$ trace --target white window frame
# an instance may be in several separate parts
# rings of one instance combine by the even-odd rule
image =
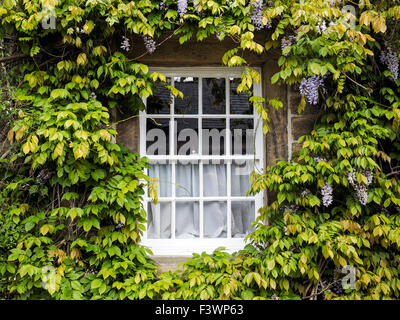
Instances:
[[[150,67],[148,72],[160,72],[172,80],[172,86],[174,77],[194,77],[199,79],[199,93],[198,114],[174,114],[174,103],[170,104],[170,114],[147,114],[145,110],[139,113],[140,137],[140,153],[141,157],[145,156],[150,160],[166,160],[172,163],[171,175],[174,183],[175,179],[175,165],[178,160],[204,160],[221,159],[227,167],[227,197],[203,197],[203,191],[202,178],[200,178],[199,197],[191,197],[186,199],[182,197],[175,197],[175,188],[172,188],[172,196],[162,200],[172,202],[171,231],[172,239],[147,239],[147,226],[141,241],[141,245],[148,247],[155,256],[189,256],[193,253],[200,253],[204,251],[210,253],[218,247],[225,247],[227,252],[231,253],[244,248],[245,244],[244,238],[231,238],[231,201],[254,201],[255,211],[255,218],[258,214],[258,210],[264,205],[264,198],[263,193],[247,197],[230,197],[231,191],[231,160],[255,160],[255,165],[258,170],[263,170],[264,160],[264,150],[262,120],[254,109],[252,115],[237,115],[230,114],[229,95],[229,78],[241,78],[244,68],[212,67],[162,67],[154,68]],[[183,156],[171,154],[167,155],[146,155],[146,123],[147,117],[162,118],[172,117],[177,118],[197,118],[199,122],[199,154]],[[220,118],[225,116],[227,128],[230,128],[230,119],[253,119],[255,134],[255,155],[231,155],[231,134],[229,129],[225,140],[225,156],[202,155],[202,138],[200,120],[204,118]],[[192,200],[199,201],[200,219],[200,238],[192,239],[174,239],[175,221],[175,199],[179,201]],[[203,201],[227,201],[227,238],[202,238],[203,232]],[[202,114],[202,78],[226,78],[226,114]],[[174,150],[175,137],[171,133],[175,132],[174,121],[171,121],[169,130],[170,134],[170,150]],[[262,96],[262,83],[253,83],[253,95]],[[147,189],[143,201],[144,207],[147,211],[150,200]],[[201,177],[203,164],[199,161],[199,174]],[[257,70],[261,75],[261,68],[253,68]],[[146,168],[145,173],[148,173]]]

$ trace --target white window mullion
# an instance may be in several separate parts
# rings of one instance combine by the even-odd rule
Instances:
[[[176,173],[175,175],[176,167],[176,163],[174,160],[171,165],[172,166],[171,170],[172,180],[172,188],[171,192],[172,198],[171,208],[172,206],[171,217],[171,238],[174,239],[175,239],[176,219],[176,187],[175,189],[176,181]]]
[[[225,78],[226,94],[226,113],[227,117],[226,124],[227,128],[226,145],[226,156],[230,157],[233,153],[232,152],[232,135],[230,127],[230,84],[229,77]],[[230,239],[232,234],[231,229],[231,215],[232,217],[231,210],[231,172],[232,168],[231,165],[232,163],[230,159],[225,161],[227,168],[226,172],[227,174],[227,198],[228,196],[227,205],[227,238]]]
[[[176,223],[176,201],[175,203],[176,195],[176,161],[172,160],[167,161],[171,166],[171,195],[172,199],[171,204],[171,239],[175,239]],[[170,156],[176,156],[175,149],[175,141],[177,130],[175,127],[175,120],[174,116],[175,104],[175,98],[176,97],[172,96],[172,102],[170,106],[170,112],[171,116],[170,121],[169,135],[170,148],[169,152]],[[171,86],[174,87],[175,83],[174,77],[171,77]]]
[[[204,217],[203,212],[204,212],[203,189],[203,161],[199,161],[199,218],[199,225],[200,239],[203,239],[204,235]],[[198,125],[198,129],[199,137],[198,135],[199,151],[199,156],[201,156],[203,152],[202,147],[202,138],[203,134],[202,125],[203,101],[202,92],[202,77],[199,77],[198,95],[199,99],[198,104],[199,112]]]

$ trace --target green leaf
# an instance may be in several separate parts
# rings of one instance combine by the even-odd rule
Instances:
[[[280,77],[280,73],[278,73],[280,72],[276,73],[272,76],[271,80],[271,84],[275,84],[279,79]]]
[[[100,287],[103,283],[101,279],[94,279],[91,283],[91,287],[92,289],[96,289]]]

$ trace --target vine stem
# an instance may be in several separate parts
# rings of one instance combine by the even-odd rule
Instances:
[[[329,284],[327,287],[320,291],[315,293],[316,294],[312,294],[308,296],[303,297],[302,299],[307,299],[315,297],[326,291],[334,284],[340,281],[341,281],[341,279],[337,279],[339,280],[336,280]]]
[[[362,88],[367,91],[370,91],[370,88],[368,88],[359,83],[350,77],[345,73],[344,72],[345,77],[354,83]]]
[[[0,57],[0,63],[3,62],[4,62],[20,59],[27,57],[29,56],[26,54],[17,54],[19,55],[15,55],[6,57]]]

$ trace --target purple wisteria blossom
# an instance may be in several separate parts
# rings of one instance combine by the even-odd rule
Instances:
[[[303,78],[300,84],[299,89],[301,96],[307,96],[308,102],[313,105],[317,104],[318,96],[318,90],[321,86],[322,88],[324,84],[323,78],[320,76],[314,76],[307,78]]]
[[[178,6],[178,12],[181,17],[183,15],[186,14],[187,10],[187,5],[188,7],[187,0],[178,0],[177,4]]]
[[[399,62],[398,53],[393,52],[391,48],[389,46],[387,49],[381,52],[380,59],[381,63],[385,65],[388,69],[394,76],[394,80],[397,80],[399,75]]]

